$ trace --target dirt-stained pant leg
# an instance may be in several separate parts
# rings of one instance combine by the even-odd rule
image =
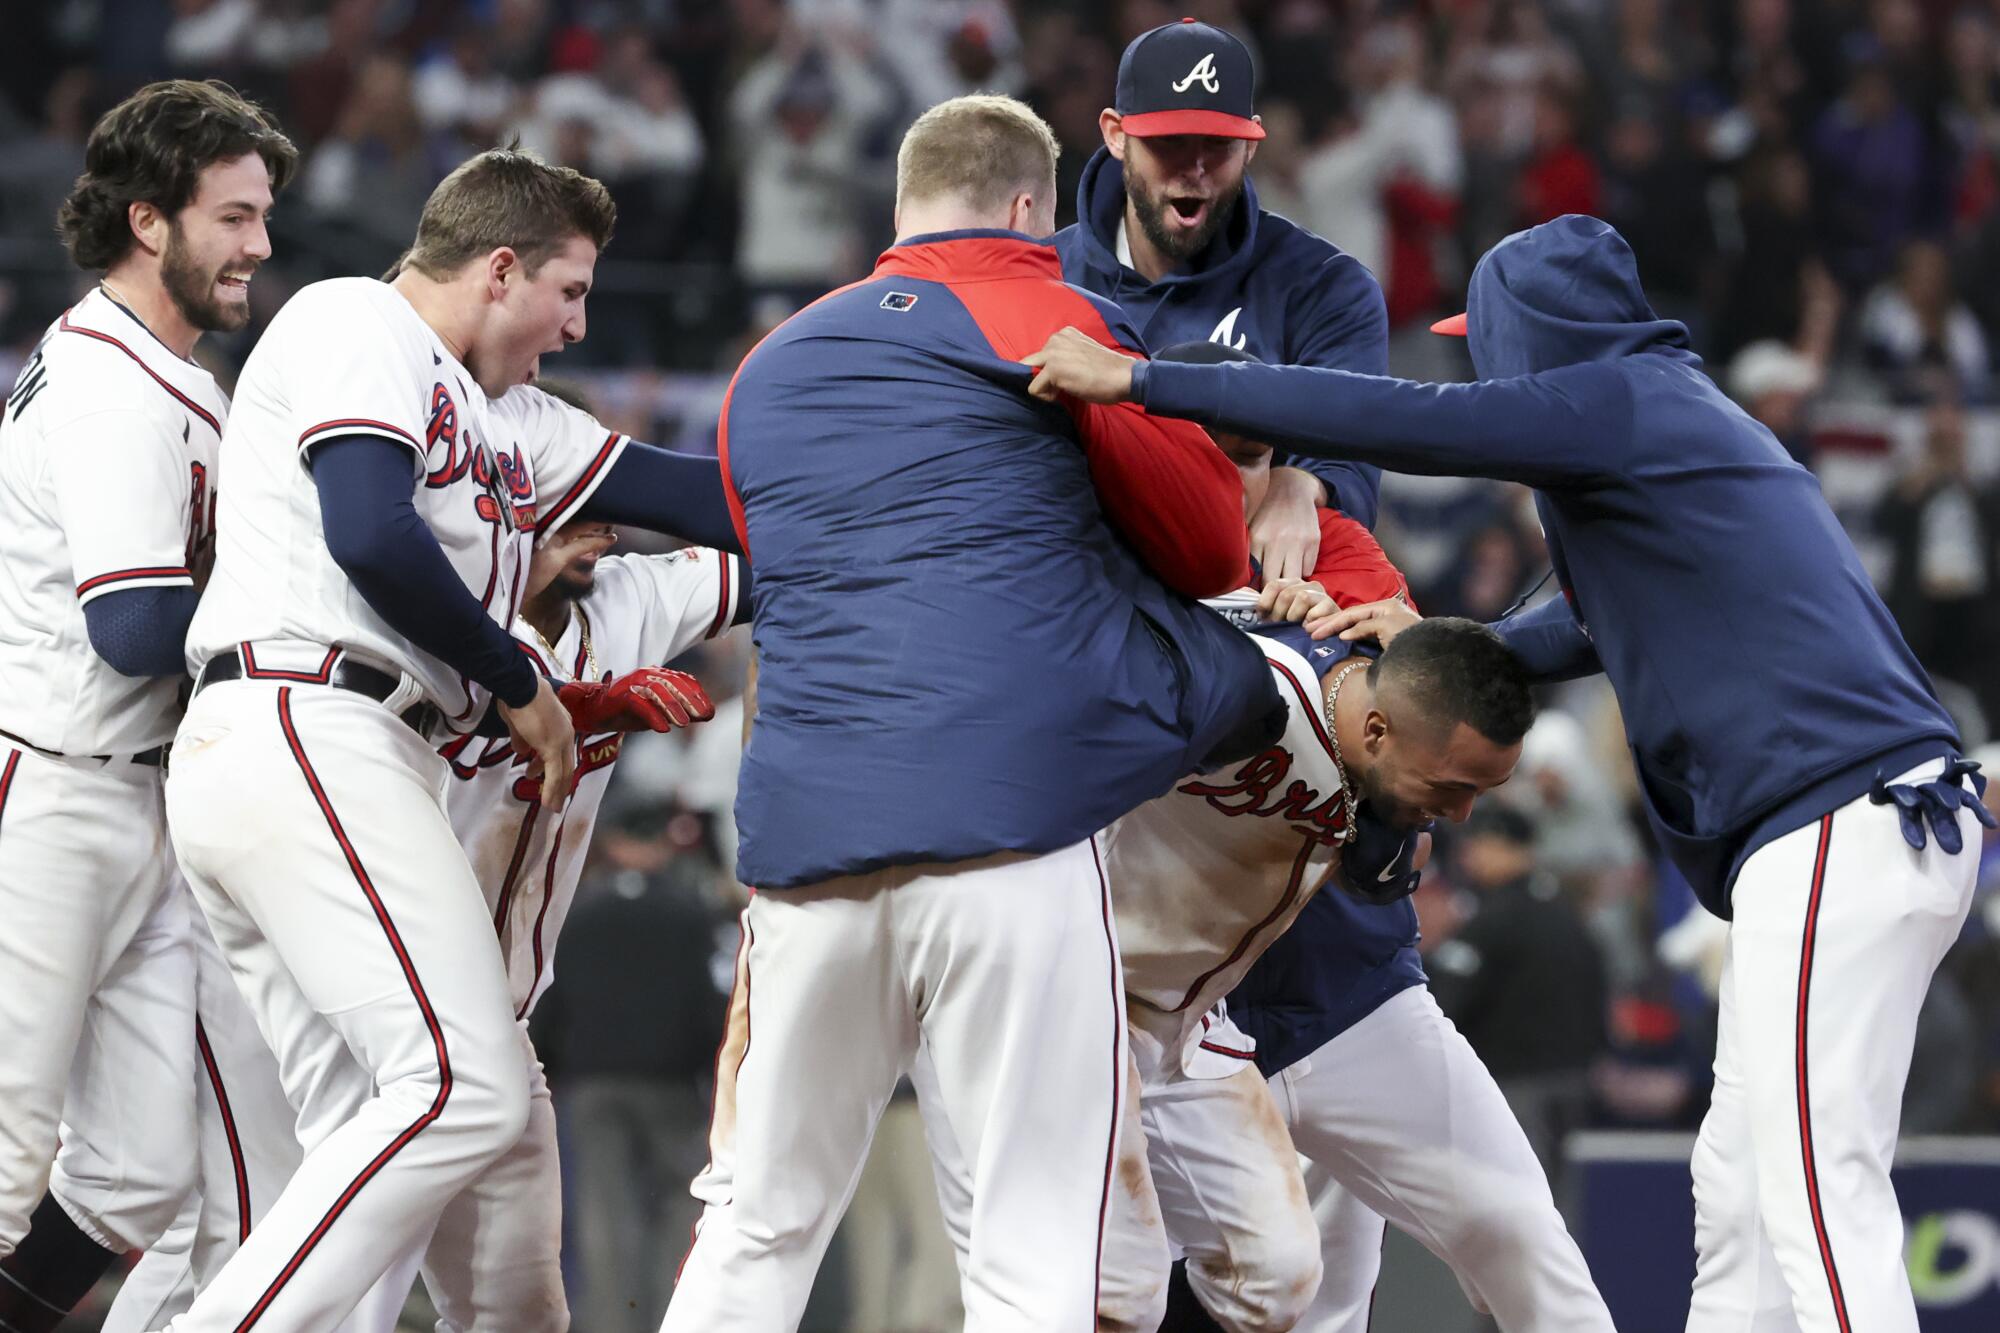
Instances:
[[[1322,1265],[1319,1237],[1292,1140],[1264,1078],[1249,1059],[1217,1057],[1216,1049],[1250,1051],[1249,1043],[1220,1015],[1195,1061],[1156,1058],[1143,1086],[1141,1115],[1151,1171],[1172,1253],[1186,1256],[1189,1285],[1204,1308],[1228,1333],[1281,1333],[1296,1327],[1321,1284]],[[1148,1048],[1157,1049],[1135,1026],[1134,1045],[1146,1065]]]

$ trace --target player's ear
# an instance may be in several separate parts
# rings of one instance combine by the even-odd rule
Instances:
[[[1125,134],[1122,128],[1122,116],[1115,109],[1106,108],[1101,111],[1099,120],[1100,130],[1105,146],[1114,158],[1122,162],[1125,155]]]
[[[1244,164],[1246,170],[1257,154],[1261,141],[1257,140],[1247,140]],[[1253,116],[1252,120],[1261,125],[1261,117]]]
[[[1363,722],[1363,736],[1364,746],[1371,755],[1378,754],[1386,742],[1391,729],[1391,721],[1380,708],[1371,708]]]
[[[507,285],[523,276],[518,254],[511,247],[501,246],[490,252],[486,257],[487,281],[490,294],[496,299],[503,294]]]
[[[152,202],[140,200],[128,204],[128,224],[139,245],[149,253],[156,255],[164,253],[170,221]]]

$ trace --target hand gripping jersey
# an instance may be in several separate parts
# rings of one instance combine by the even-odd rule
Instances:
[[[545,810],[539,800],[540,779],[527,777],[527,762],[506,740],[465,735],[443,749],[453,774],[446,798],[448,816],[471,861],[499,933],[518,1016],[525,1017],[552,980],[554,943],[573,901],[593,829],[623,737],[614,733],[578,736],[579,762],[574,793],[558,817]],[[689,548],[664,555],[609,557],[598,562],[594,589],[574,607],[567,630],[550,645],[522,621],[514,629],[554,680],[603,679],[667,662],[701,640],[715,637],[738,618],[743,580],[737,558],[704,548]]]
[[[399,292],[372,279],[342,278],[305,287],[280,311],[255,348],[238,383],[236,409],[220,450],[235,493],[222,504],[216,570],[188,635],[193,669],[227,648],[247,643],[246,667],[323,676],[338,648],[406,674],[459,732],[471,729],[485,708],[488,692],[396,633],[369,607],[328,553],[306,454],[316,444],[359,433],[403,443],[412,453],[416,507],[465,584],[497,624],[512,626],[526,580],[532,530],[553,530],[583,504],[624,447],[625,437],[531,386],[518,386],[491,400]]]
[[[212,533],[217,449],[229,402],[206,370],[173,354],[125,309],[95,289],[53,323],[25,364],[0,415],[0,729],[36,747],[70,755],[132,754],[169,741],[178,720],[178,679],[122,677],[92,651],[82,607],[112,590],[192,584],[191,567]]]
[[[1139,807],[1112,826],[1104,843],[1132,1020],[1158,1033],[1170,1025],[1165,1016],[1179,1015],[1179,1046],[1186,1060],[1196,1060],[1207,1011],[1229,992],[1327,880],[1336,864],[1346,825],[1340,778],[1323,714],[1321,680],[1327,670],[1350,656],[1350,646],[1335,639],[1311,646],[1312,661],[1284,642],[1253,635],[1288,706],[1287,726],[1278,743],[1249,760],[1179,783],[1172,792]]]

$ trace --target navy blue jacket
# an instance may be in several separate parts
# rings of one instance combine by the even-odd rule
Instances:
[[[1066,280],[1115,302],[1152,348],[1192,341],[1222,341],[1268,362],[1320,366],[1378,375],[1387,373],[1387,316],[1379,284],[1363,265],[1328,242],[1259,205],[1253,183],[1246,178],[1242,200],[1215,239],[1186,269],[1151,283],[1117,260],[1116,238],[1126,201],[1121,163],[1101,148],[1086,166],[1078,188],[1078,222],[1056,234]],[[1372,529],[1378,512],[1380,468],[1351,460],[1285,459],[1316,474],[1328,488],[1329,503]]]
[[[1187,423],[1149,420],[1138,408],[1068,410],[1029,398],[1021,359],[1064,325],[1092,328],[1103,341],[1142,346],[1115,309],[1063,283],[1053,247],[1008,233],[963,232],[913,239],[885,253],[873,277],[816,302],[770,335],[743,362],[724,402],[719,449],[745,551],[754,563],[753,626],[760,661],[758,715],[743,761],[737,804],[740,879],[760,889],[787,888],[899,864],[960,861],[1003,850],[1045,852],[1080,842],[1189,773],[1260,752],[1282,729],[1285,711],[1260,651],[1218,615],[1163,586],[1105,520],[1125,514],[1104,469],[1127,456],[1153,486],[1177,476],[1204,495],[1202,532],[1160,534],[1167,553],[1219,532],[1225,540],[1203,576],[1211,592],[1235,586],[1247,556],[1238,476],[1205,435]],[[1174,496],[1139,496],[1137,521]]]
[[[1356,900],[1330,881],[1319,888],[1290,927],[1260,956],[1228,998],[1229,1017],[1256,1042],[1256,1064],[1269,1078],[1352,1026],[1400,991],[1427,982],[1417,945],[1420,937],[1415,909],[1409,898],[1380,906]],[[1310,662],[1321,678],[1351,655],[1354,646],[1335,639],[1314,644],[1297,625],[1259,626],[1254,632],[1286,642]]]
[[[1629,248],[1611,227],[1573,215],[1509,237],[1479,262],[1469,291],[1469,346],[1480,382],[1429,384],[1298,367],[1148,363],[1134,379],[1148,409],[1411,473],[1492,477],[1532,485],[1565,600],[1500,627],[1548,675],[1603,669],[1617,694],[1654,828],[1707,907],[1727,917],[1734,873],[1751,850],[1865,793],[1878,769],[1890,776],[1956,749],[1957,733],[1821,495],[1816,479],[1708,379],[1678,322],[1657,319],[1640,288]]]

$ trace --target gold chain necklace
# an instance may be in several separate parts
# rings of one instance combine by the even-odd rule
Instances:
[[[576,679],[594,683],[600,679],[597,661],[595,657],[589,617],[580,604],[572,604],[572,610],[578,624],[584,659],[584,673]],[[535,636],[552,664],[561,669],[563,658],[555,646],[539,629],[524,617],[523,621]]]
[[[1336,715],[1336,704],[1340,687],[1349,674],[1368,665],[1367,660],[1357,660],[1342,666],[1335,675],[1332,684],[1325,697],[1323,708],[1333,757],[1338,771],[1345,818],[1344,827],[1339,841],[1343,844],[1355,837],[1358,814],[1358,800],[1341,752]]]

